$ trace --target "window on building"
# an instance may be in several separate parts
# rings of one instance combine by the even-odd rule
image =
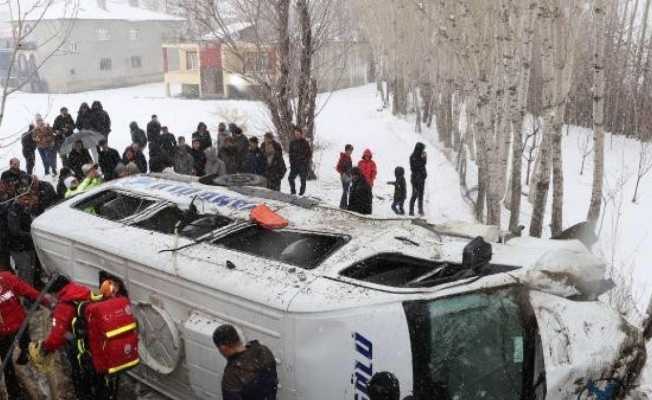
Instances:
[[[186,70],[198,70],[199,68],[199,61],[198,52],[196,51],[188,51],[186,54]]]
[[[98,28],[97,31],[98,40],[101,41],[106,41],[110,40],[111,37],[110,32],[108,29],[104,28]]]
[[[243,69],[243,73],[250,73],[254,72],[258,73],[262,73],[268,70],[269,64],[269,55],[265,52],[260,53],[249,53],[245,54]]]
[[[133,68],[141,68],[142,66],[142,60],[140,56],[132,56],[130,60],[131,66]]]
[[[131,28],[129,31],[129,40],[134,41],[138,40],[140,37],[140,33],[139,29],[135,28]]]
[[[100,61],[100,70],[103,71],[108,71],[112,70],[112,60],[109,58],[102,58]]]

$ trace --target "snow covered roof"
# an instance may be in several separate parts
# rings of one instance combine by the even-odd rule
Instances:
[[[254,25],[246,22],[235,22],[225,26],[225,33],[220,30],[206,34],[207,35],[202,36],[202,40],[208,41],[219,40],[223,39],[227,35],[236,40],[239,39],[239,33],[244,30]]]
[[[53,3],[43,14],[43,20],[73,19],[86,20],[113,20],[136,21],[184,21],[184,18],[159,12],[153,11],[138,7],[134,7],[126,3],[116,0],[107,0],[105,8],[100,7],[97,0],[80,0],[78,4],[65,0],[60,0]],[[42,12],[36,11],[31,11],[25,20],[38,20]]]

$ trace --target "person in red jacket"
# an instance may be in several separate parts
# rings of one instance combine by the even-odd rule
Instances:
[[[362,175],[366,180],[370,187],[373,187],[377,174],[377,170],[376,163],[372,159],[373,156],[371,150],[366,149],[363,154],[363,158],[359,161],[358,166]]]
[[[26,317],[26,313],[18,297],[23,297],[33,301],[37,300],[39,293],[31,286],[10,272],[4,271],[0,273],[0,355],[3,361],[6,357],[10,357],[4,371],[5,382],[9,400],[23,399],[22,390],[16,377],[14,366],[10,355],[8,354],[11,346]],[[19,345],[21,352],[16,362],[20,365],[24,365],[28,362],[27,351],[30,339],[27,329],[19,340]],[[50,304],[47,300],[43,299],[43,304]]]

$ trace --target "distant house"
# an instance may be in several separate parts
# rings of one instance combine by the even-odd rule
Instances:
[[[39,63],[53,51],[61,40],[52,40],[52,31],[58,31],[63,24],[69,24],[70,30],[65,45],[57,51],[38,72],[38,84],[29,85],[26,90],[65,93],[125,86],[159,81],[163,80],[163,61],[161,57],[161,46],[165,38],[176,35],[183,27],[184,19],[134,6],[134,1],[106,0],[80,0],[78,9],[70,10],[71,1],[57,0],[47,10],[33,32],[27,39],[33,45],[31,50],[19,55],[19,63]]]
[[[198,40],[183,40],[171,41],[163,44],[163,61],[167,94],[171,95],[171,85],[181,85],[183,96],[205,98],[245,98],[252,97],[253,84],[245,77],[253,72],[257,74],[275,74],[276,66],[275,58],[276,49],[269,47],[255,46],[249,38],[252,34],[252,25],[243,23],[235,23],[227,27],[238,49],[239,55],[234,54],[228,45],[224,44],[222,39],[213,35],[207,35]]]

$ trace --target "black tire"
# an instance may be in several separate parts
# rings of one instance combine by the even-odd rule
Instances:
[[[267,179],[261,176],[253,174],[234,174],[217,177],[213,177],[207,176],[200,179],[200,182],[209,185],[230,187],[239,186],[267,187]]]

